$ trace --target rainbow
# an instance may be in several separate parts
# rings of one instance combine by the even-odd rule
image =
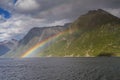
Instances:
[[[37,52],[39,50],[43,49],[46,45],[52,41],[56,40],[58,37],[68,32],[67,31],[67,30],[64,31],[59,33],[48,38],[38,43],[34,46],[21,55],[21,58],[31,57],[35,57],[34,56]]]

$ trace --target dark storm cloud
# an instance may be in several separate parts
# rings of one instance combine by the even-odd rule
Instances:
[[[42,18],[40,17],[52,20],[68,19],[74,19],[81,15],[81,14],[85,13],[89,10],[101,8],[102,9],[119,9],[120,7],[120,0],[108,0],[110,1],[106,0],[54,0],[56,1],[50,0],[36,0],[37,2],[40,6],[36,11],[32,10],[34,11],[31,11],[31,15],[34,17],[38,18]],[[29,10],[28,12],[30,13]],[[27,11],[26,13],[28,14]]]

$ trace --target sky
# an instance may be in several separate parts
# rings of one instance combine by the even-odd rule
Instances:
[[[78,18],[81,15],[87,13],[87,11],[97,9],[103,9],[107,11],[116,16],[120,17],[120,0],[0,0],[0,41],[9,40],[15,38],[13,39],[18,39],[18,40],[22,38],[31,28],[36,27],[42,27],[59,25],[63,25],[66,23],[71,22]]]

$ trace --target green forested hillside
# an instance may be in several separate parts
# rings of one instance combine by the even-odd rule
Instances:
[[[50,46],[38,55],[41,56],[77,56],[103,56],[120,56],[120,19],[114,16],[103,10],[99,9],[97,10],[90,11],[86,14],[81,16],[74,22],[73,22],[68,30],[68,33],[65,34],[61,36],[57,39],[55,43]]]

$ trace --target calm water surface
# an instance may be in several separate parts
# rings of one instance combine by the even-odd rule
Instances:
[[[120,80],[120,58],[110,58],[105,57],[101,58],[36,58],[18,59],[0,59],[0,80]]]

